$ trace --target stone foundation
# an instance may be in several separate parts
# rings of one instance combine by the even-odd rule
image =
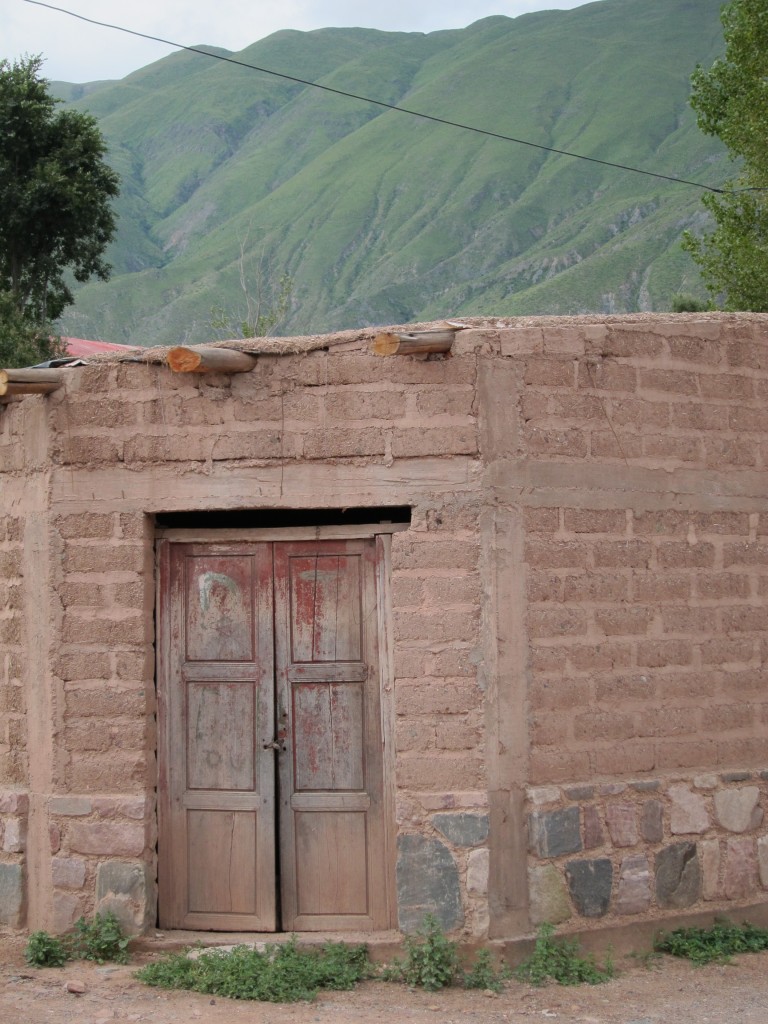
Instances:
[[[728,909],[746,901],[754,902],[756,895],[768,887],[768,824],[764,818],[768,800],[768,772],[737,771],[725,773],[585,785],[540,787],[527,790],[531,921],[536,925],[545,921],[583,926],[601,921],[615,924],[633,916],[662,917],[681,910]]]

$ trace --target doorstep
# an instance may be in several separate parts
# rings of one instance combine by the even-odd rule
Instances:
[[[294,938],[299,946],[320,946],[328,942],[343,942],[350,945],[366,944],[372,961],[386,961],[401,953],[403,937],[401,933],[393,930],[381,932],[330,932],[262,933],[247,932],[241,933],[155,929],[131,939],[131,950],[144,953],[176,951],[192,947],[204,949],[227,949],[238,945],[255,946],[284,943]]]

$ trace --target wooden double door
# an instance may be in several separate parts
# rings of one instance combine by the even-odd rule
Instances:
[[[389,927],[388,867],[383,808],[383,777],[376,592],[376,540],[190,543],[159,541],[158,693],[159,759],[159,918],[161,927],[237,931],[381,929]]]

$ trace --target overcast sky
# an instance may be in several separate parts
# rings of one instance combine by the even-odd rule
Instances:
[[[499,14],[513,17],[536,10],[569,9],[583,5],[583,0],[393,0],[198,0],[52,0],[53,5],[81,15],[187,45],[210,44],[236,51],[280,29],[310,30],[327,27],[366,27],[384,30],[428,32],[443,29],[464,27],[481,18]],[[42,53],[46,61],[43,70],[47,78],[80,83],[111,78],[119,78],[168,54],[173,48],[106,28],[90,25],[67,14],[20,0],[0,0],[0,57],[12,59],[28,54]]]

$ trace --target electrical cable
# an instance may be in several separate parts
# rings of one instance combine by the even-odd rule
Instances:
[[[735,189],[720,188],[702,183],[551,147],[432,115],[315,82],[242,61],[232,57],[212,52],[198,47],[185,45],[174,41],[84,16],[75,12],[37,0],[23,0],[27,3],[52,10],[100,27],[107,28],[215,59],[299,84],[423,119],[431,122],[472,132],[476,134],[533,148],[559,155],[697,188],[718,194],[730,194],[768,191],[768,187],[747,187]]]

